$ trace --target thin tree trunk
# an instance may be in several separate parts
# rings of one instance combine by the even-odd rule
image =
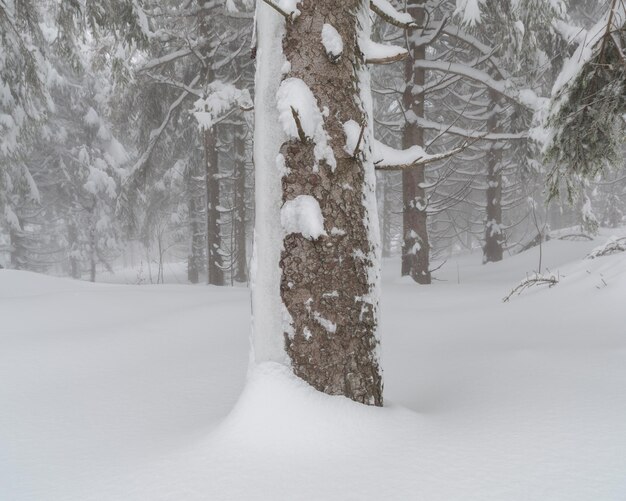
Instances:
[[[485,242],[483,249],[483,262],[497,262],[503,260],[503,247],[504,235],[502,229],[502,177],[501,168],[502,152],[501,145],[493,143],[487,153],[487,170],[486,209]],[[491,111],[491,115],[488,119],[487,126],[489,132],[498,132],[498,113],[499,107],[497,104],[496,97],[492,91],[493,105]]]
[[[199,282],[199,275],[203,268],[204,242],[204,232],[202,228],[203,215],[202,206],[198,196],[198,191],[195,167],[189,176],[187,189],[188,195],[188,205],[190,228],[191,237],[190,250],[190,254],[188,257],[188,281],[195,284]],[[200,192],[204,189],[200,187]]]
[[[220,225],[219,220],[220,215],[218,208],[220,201],[220,191],[218,159],[218,155],[215,130],[212,128],[203,131],[205,155],[206,210],[206,241],[207,263],[207,283],[214,285],[224,285],[224,275],[222,265]]]
[[[247,264],[246,241],[246,207],[245,203],[246,177],[246,133],[245,124],[235,126],[234,137],[234,174],[235,178],[234,183],[234,211],[233,215],[234,247],[235,254],[234,265],[234,280],[243,283],[247,282]]]
[[[422,284],[431,284],[430,261],[430,248],[427,224],[427,196],[424,188],[425,176],[425,166],[419,166],[411,169],[407,169],[402,172],[403,194],[403,228],[402,267],[401,271],[403,276],[409,275],[416,282]],[[414,46],[413,37],[409,37],[409,49],[410,55],[405,62],[405,79],[407,83],[403,96],[403,104],[407,114],[407,121],[403,133],[403,148],[409,148],[414,145],[424,146],[424,130],[411,120],[413,116],[424,117],[424,102],[425,96],[422,91],[425,81],[425,73],[423,69],[414,67],[413,61],[426,59],[425,45]],[[408,11],[419,25],[423,24],[424,16],[424,10],[420,6],[423,2],[419,1],[409,7]]]
[[[27,269],[27,262],[24,244],[24,237],[23,230],[13,228],[11,225],[10,230],[10,258],[11,268],[18,270]],[[18,220],[18,224],[22,227],[22,221]]]
[[[92,222],[92,226],[90,229],[90,281],[95,283],[96,279],[97,252],[96,246],[97,244],[96,239],[96,235],[95,222]]]
[[[80,278],[80,264],[78,259],[76,255],[78,251],[78,232],[75,223],[69,223],[67,229],[68,227],[68,233],[69,255],[68,259],[69,261],[69,266],[70,276],[75,279]]]

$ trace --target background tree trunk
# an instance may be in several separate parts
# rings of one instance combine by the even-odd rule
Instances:
[[[234,198],[233,203],[234,209],[233,218],[235,251],[234,262],[234,280],[243,283],[247,282],[246,226],[246,129],[245,124],[235,126],[233,137],[234,143]]]
[[[431,280],[429,256],[430,248],[427,225],[427,197],[423,184],[425,180],[425,166],[410,168],[402,171],[403,219],[402,276],[410,275],[415,282],[422,284],[430,284]],[[403,133],[402,147],[406,149],[414,145],[424,146],[424,130],[413,121],[412,117],[424,117],[424,102],[425,96],[422,90],[425,82],[425,71],[421,68],[415,68],[413,61],[426,59],[425,45],[415,46],[415,38],[409,36],[409,56],[405,61],[405,79],[407,83],[403,96],[403,106],[407,115],[407,119]],[[424,2],[418,1],[409,6],[408,11],[419,25],[423,25],[424,17],[424,10],[419,6]]]
[[[206,241],[207,263],[207,283],[214,285],[224,285],[224,275],[222,266],[221,243],[219,219],[220,215],[218,208],[220,201],[220,188],[218,160],[218,155],[215,130],[212,128],[204,131],[205,166],[206,200]]]
[[[490,147],[487,153],[487,168],[486,211],[485,240],[483,251],[483,262],[497,262],[503,259],[502,205],[502,177],[500,165],[502,157],[502,146],[495,141]],[[492,91],[491,93],[493,104],[490,117],[488,118],[487,125],[489,132],[499,132],[498,121],[498,115],[499,107],[497,103],[497,98]]]

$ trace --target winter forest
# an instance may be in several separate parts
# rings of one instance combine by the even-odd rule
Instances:
[[[626,495],[626,0],[0,0],[0,501],[349,501],[523,501],[621,501]]]

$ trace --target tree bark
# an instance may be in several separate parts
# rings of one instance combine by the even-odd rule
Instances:
[[[360,35],[369,36],[369,2],[365,0],[304,0],[297,5],[301,14],[292,21],[280,20],[279,30],[285,29],[281,48],[290,68],[283,78],[300,78],[314,94],[319,110],[324,110],[324,126],[336,163],[334,170],[323,158],[316,169],[315,146],[313,139],[283,139],[279,149],[287,169],[278,186],[282,194],[277,206],[303,195],[311,196],[317,201],[324,219],[325,235],[312,240],[299,233],[284,234],[277,269],[272,261],[276,253],[266,235],[278,234],[271,226],[274,200],[270,200],[274,180],[264,173],[275,166],[276,152],[269,151],[259,140],[272,144],[275,132],[265,133],[261,128],[268,127],[268,115],[275,113],[266,103],[281,81],[272,81],[263,65],[272,61],[272,53],[276,48],[265,30],[276,29],[268,18],[270,8],[261,1],[257,12],[259,39],[259,74],[268,80],[257,79],[255,167],[257,172],[257,217],[263,222],[257,229],[256,284],[253,299],[257,360],[269,356],[280,359],[280,353],[267,351],[263,343],[271,342],[265,330],[276,324],[276,303],[264,299],[261,294],[274,291],[273,273],[278,273],[284,349],[294,373],[324,393],[346,396],[356,401],[373,405],[382,405],[382,378],[377,355],[379,255],[378,219],[375,203],[375,176],[371,153],[370,101],[369,76],[357,42]],[[342,37],[344,49],[342,56],[332,63],[321,42],[322,26],[330,23]],[[354,156],[345,150],[346,140],[343,124],[351,120],[366,125],[361,146]],[[272,308],[272,319],[259,309],[265,306]]]
[[[188,196],[188,205],[191,239],[191,244],[190,253],[188,259],[188,282],[195,284],[199,282],[200,261],[202,253],[202,240],[201,242],[202,233],[198,219],[197,201],[192,191],[190,189]]]
[[[430,261],[430,248],[427,224],[427,194],[423,187],[425,180],[425,165],[403,170],[402,174],[403,198],[403,228],[402,267],[401,271],[403,276],[409,275],[416,282],[420,284],[431,284]],[[425,44],[416,48],[413,37],[409,37],[409,56],[405,61],[405,79],[407,83],[403,95],[403,104],[407,117],[406,123],[403,133],[403,148],[409,148],[414,145],[424,146],[424,131],[415,121],[412,116],[424,118],[424,103],[425,95],[422,90],[425,82],[425,71],[421,68],[415,68],[414,61],[426,59]],[[408,7],[408,11],[421,27],[424,20],[424,10],[419,6],[424,2],[419,0]]]
[[[246,224],[246,201],[245,197],[246,191],[246,131],[245,124],[235,126],[234,137],[234,201],[233,199],[234,211],[233,215],[235,255],[234,258],[234,280],[243,283],[247,282]]]
[[[212,128],[203,131],[205,158],[206,209],[206,242],[207,264],[207,283],[213,285],[224,285],[224,275],[222,265],[222,255],[220,254],[221,244],[221,239],[219,219],[220,215],[218,208],[220,201],[220,191],[218,159],[218,155],[215,130]]]
[[[487,153],[487,168],[486,211],[485,240],[483,251],[483,263],[492,262],[497,262],[503,260],[503,247],[504,235],[502,229],[502,175],[500,165],[502,157],[502,146],[495,141],[490,147]],[[496,100],[497,96],[492,92],[493,105],[491,110],[491,114],[487,122],[488,132],[497,132],[501,129],[498,126],[498,115],[499,107]]]

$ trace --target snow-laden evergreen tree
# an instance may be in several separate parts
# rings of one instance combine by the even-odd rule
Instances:
[[[237,7],[241,2],[184,2],[173,0],[167,2],[145,2],[151,5],[149,19],[153,32],[150,46],[137,66],[136,88],[132,91],[153,104],[137,106],[137,114],[142,126],[138,143],[139,155],[126,182],[121,208],[135,210],[141,219],[146,216],[145,207],[137,209],[143,193],[151,194],[151,187],[175,164],[184,167],[187,179],[188,217],[190,240],[188,265],[190,281],[197,281],[200,273],[205,269],[208,283],[222,286],[225,282],[225,272],[229,269],[241,277],[245,275],[245,248],[240,237],[237,241],[243,248],[228,250],[223,233],[229,211],[224,190],[229,170],[224,164],[228,152],[234,149],[232,144],[224,145],[222,128],[230,118],[243,125],[242,108],[251,111],[247,89],[252,84],[249,57],[251,22]],[[236,261],[237,270],[228,262],[231,254],[241,255],[243,259]],[[238,220],[245,222],[245,216],[230,217],[231,225]],[[236,162],[233,157],[225,163],[232,165]],[[249,63],[239,63],[244,57]]]
[[[581,183],[581,178],[592,178],[606,166],[621,162],[624,137],[624,115],[626,111],[626,65],[625,61],[626,39],[626,6],[623,0],[610,0],[603,16],[597,23],[579,37],[581,41],[572,56],[565,62],[552,90],[551,104],[547,123],[549,135],[545,147],[547,159],[555,164],[549,179],[549,188],[552,195],[558,193],[560,185],[564,183],[570,200],[575,197]]]

